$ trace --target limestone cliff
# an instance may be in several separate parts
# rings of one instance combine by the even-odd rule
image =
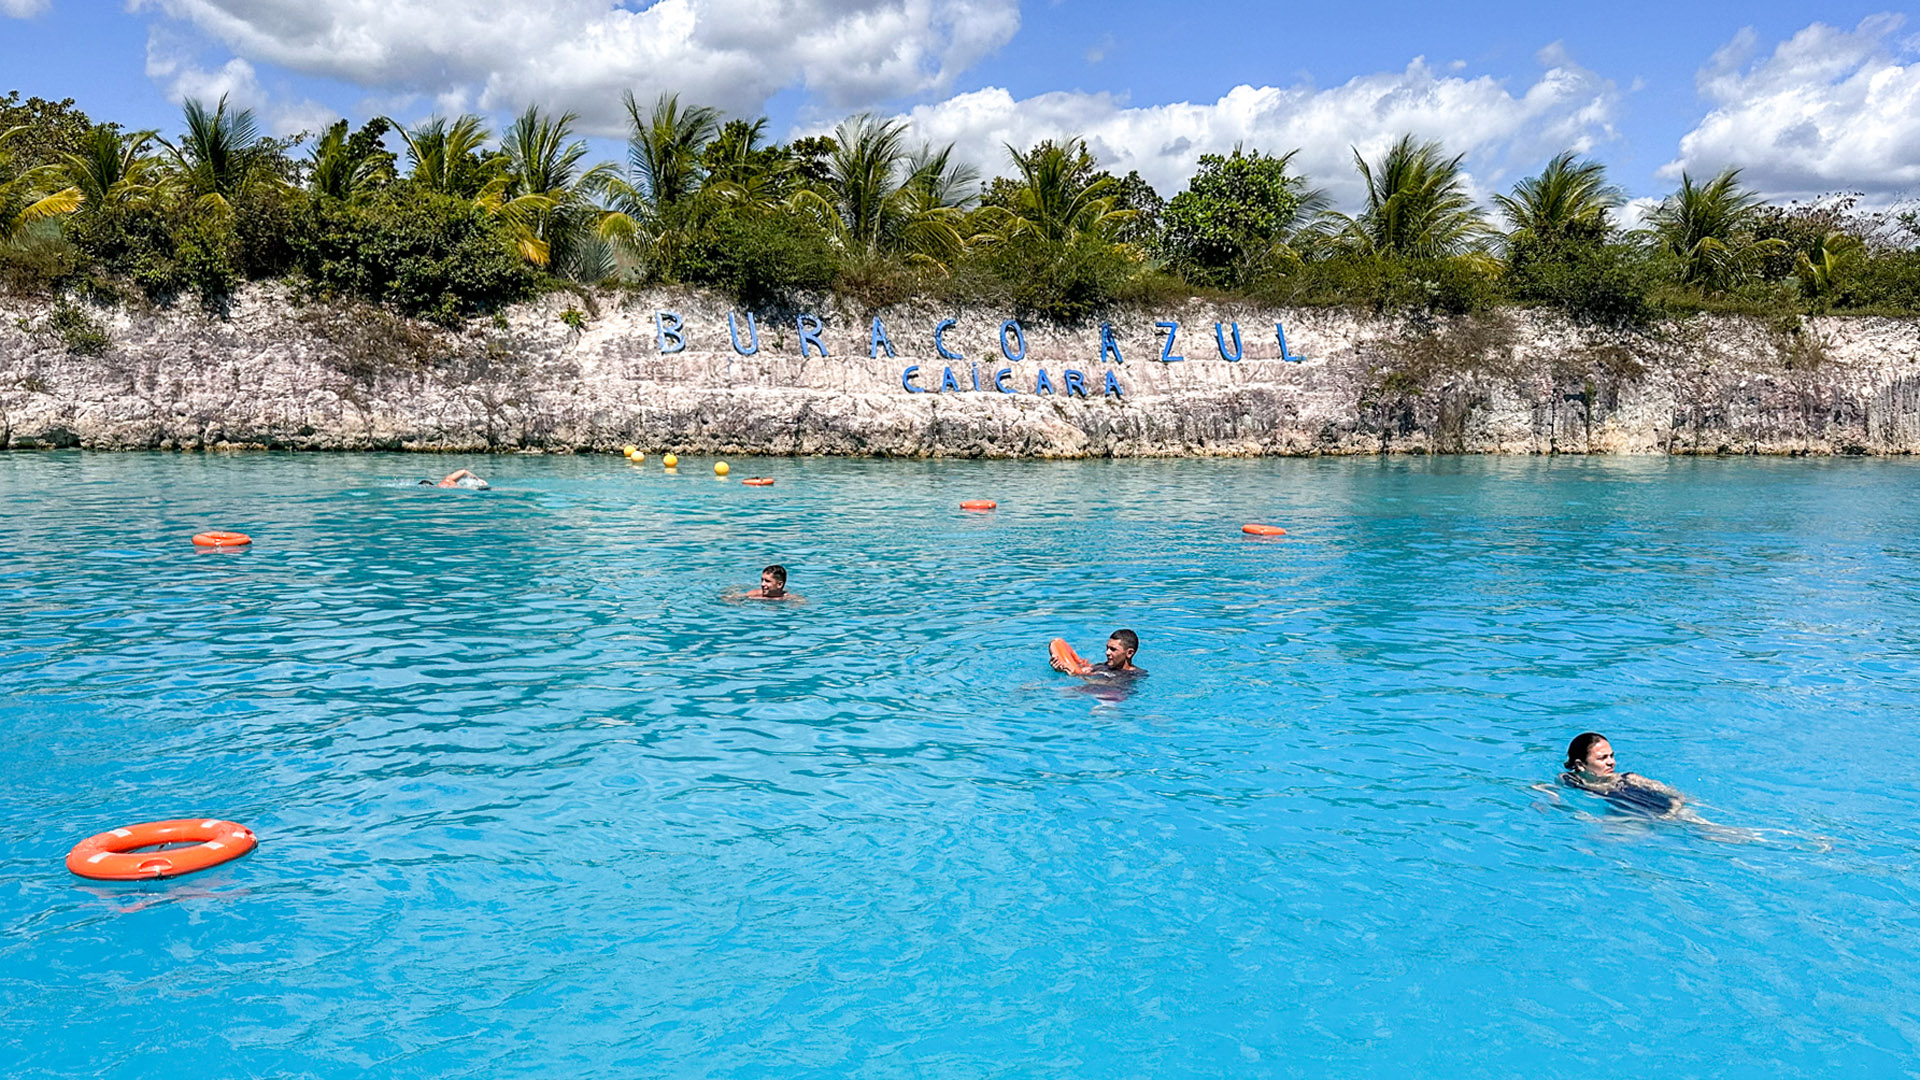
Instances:
[[[364,309],[300,303],[281,288],[256,288],[241,296],[224,320],[190,308],[96,313],[111,342],[94,355],[73,355],[44,310],[14,303],[0,313],[0,447],[490,450],[605,450],[628,442],[653,450],[731,453],[1077,457],[1092,456],[1408,453],[1908,453],[1920,446],[1920,320],[1820,317],[1786,329],[1738,317],[1702,316],[1639,332],[1588,331],[1547,313],[1517,310],[1427,325],[1338,311],[1216,308],[1195,300],[1177,311],[1113,316],[1120,363],[1102,362],[1101,328],[1024,327],[1025,358],[1003,358],[1002,313],[905,307],[878,312],[897,355],[869,358],[872,313],[822,308],[824,356],[801,354],[794,316],[759,318],[757,354],[742,355],[731,345],[724,300],[678,291],[597,296],[591,306],[563,293],[454,334]],[[686,348],[663,354],[654,313],[667,309],[683,317]],[[1180,323],[1169,364],[1156,320]],[[951,318],[942,342],[959,361],[939,356],[932,331]],[[1284,324],[1294,361],[1282,359],[1274,325]],[[1242,359],[1225,360],[1238,323]],[[1064,384],[1068,369],[1079,373],[1085,397]],[[735,323],[744,347],[749,338],[743,311]],[[1044,369],[1053,393],[1034,392]],[[584,305],[584,321],[561,316]]]

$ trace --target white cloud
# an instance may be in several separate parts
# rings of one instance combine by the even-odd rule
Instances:
[[[991,87],[911,110],[908,116],[916,136],[936,143],[955,142],[963,155],[991,173],[1009,169],[1003,144],[1024,148],[1044,138],[1082,135],[1106,168],[1121,172],[1135,168],[1165,196],[1182,188],[1203,153],[1227,153],[1237,144],[1275,154],[1298,148],[1295,166],[1347,207],[1356,204],[1362,191],[1353,163],[1353,148],[1373,160],[1404,133],[1440,141],[1450,153],[1464,153],[1478,192],[1500,187],[1564,148],[1584,152],[1615,136],[1613,124],[1621,96],[1614,84],[1580,67],[1555,46],[1539,54],[1544,71],[1517,95],[1496,78],[1439,75],[1418,58],[1403,71],[1364,75],[1330,88],[1238,86],[1216,102],[1132,107],[1114,95],[1058,92],[1016,101],[1006,90]]]
[[[580,111],[589,131],[613,135],[621,130],[620,93],[631,88],[643,102],[664,90],[735,112],[754,112],[779,90],[801,84],[835,108],[852,108],[903,96],[947,92],[955,76],[1009,41],[1019,26],[1018,0],[735,0],[661,0],[641,10],[610,0],[550,0],[546,3],[494,4],[459,0],[133,0],[135,5],[190,22],[245,60],[353,83],[373,93],[470,100],[486,111],[514,110],[529,103]]]
[[[21,19],[32,17],[49,9],[51,0],[0,0],[0,14]]]
[[[1920,185],[1920,63],[1911,40],[1898,39],[1902,16],[1886,14],[1866,18],[1851,32],[1814,22],[1777,46],[1770,55],[1752,61],[1760,43],[1754,31],[1743,30],[1698,73],[1698,88],[1715,106],[1680,142],[1678,156],[1660,170],[1663,176],[1676,179],[1683,170],[1701,177],[1731,165],[1743,167],[1743,179],[1772,197],[1809,196],[1836,190],[1856,190],[1885,197]]]
[[[179,53],[171,51],[158,41],[150,41],[146,63],[146,75],[166,85],[168,96],[176,101],[194,98],[211,108],[226,97],[232,109],[253,109],[268,133],[280,136],[318,132],[338,118],[337,111],[310,100],[289,102],[275,98],[261,88],[253,64],[235,57],[213,71],[201,68]]]

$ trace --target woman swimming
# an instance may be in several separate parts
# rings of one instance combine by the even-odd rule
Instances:
[[[1599,733],[1585,732],[1574,738],[1569,745],[1560,783],[1600,795],[1621,808],[1661,816],[1677,814],[1685,802],[1684,796],[1674,788],[1634,773],[1616,771],[1614,753],[1609,741]]]

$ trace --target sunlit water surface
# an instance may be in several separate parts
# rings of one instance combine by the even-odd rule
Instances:
[[[1920,1076],[1920,918],[1916,917],[1920,470],[1905,461],[1317,460],[1043,463],[735,460],[734,476],[775,475],[770,489],[715,482],[704,458],[672,475],[609,458],[13,454],[0,456],[0,1053],[7,1076],[1283,1077]],[[121,886],[83,882],[61,866],[70,844],[119,823],[205,814],[251,824],[263,841],[251,857],[189,878]],[[1712,825],[1650,821],[1550,788],[1567,739],[1586,728],[1610,735],[1623,764],[1686,790]],[[1148,676],[1129,697],[1089,693],[1045,666],[1045,641],[1058,633],[1090,655],[1118,625],[1139,630]],[[786,563],[802,606],[725,602],[772,561]],[[418,489],[411,480],[467,463],[493,479],[487,493]],[[250,550],[200,552],[187,537],[209,527],[253,533]],[[1285,540],[1243,537],[1244,521],[1286,525]]]

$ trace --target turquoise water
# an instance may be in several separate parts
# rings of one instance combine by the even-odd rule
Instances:
[[[1920,469],[1906,462],[1422,459],[1037,463],[736,460],[734,474],[778,477],[766,490],[714,482],[702,458],[674,477],[609,458],[11,454],[0,464],[0,1057],[12,1076],[1303,1077],[1920,1076],[1915,735],[1920,732]],[[68,876],[61,859],[76,840],[119,823],[203,814],[248,823],[263,840],[250,858],[181,880],[108,886]],[[1550,787],[1567,740],[1586,728],[1610,735],[1623,765],[1681,787],[1711,824],[1650,821]],[[1089,655],[1117,625],[1139,630],[1148,677],[1129,695],[1091,694],[1045,667],[1045,641],[1060,633]],[[770,561],[787,563],[802,606],[726,603]],[[465,463],[495,482],[484,494],[407,486]],[[200,552],[187,537],[209,527],[253,533],[251,550]],[[1285,524],[1285,540],[1242,537],[1244,521]],[[990,516],[955,509],[976,496],[1001,502]]]

